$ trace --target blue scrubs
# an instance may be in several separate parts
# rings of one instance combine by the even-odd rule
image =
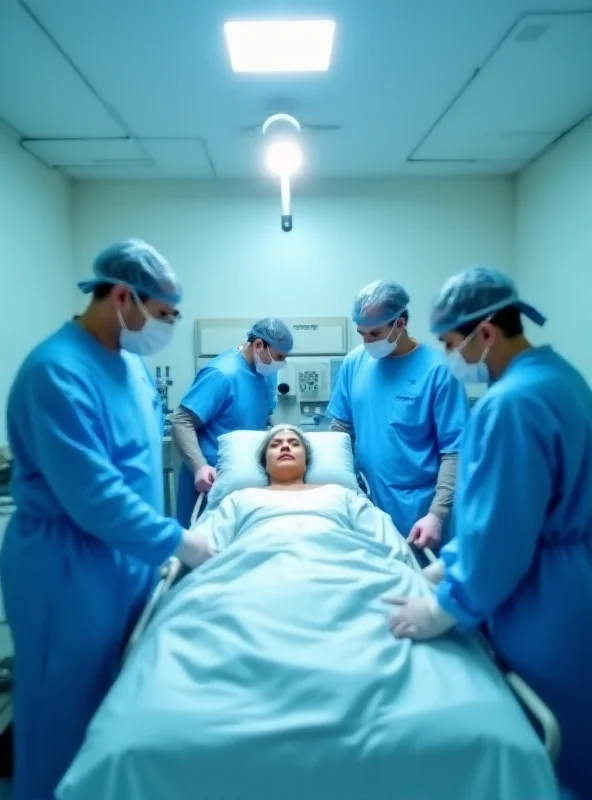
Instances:
[[[154,584],[156,568],[177,549],[182,533],[178,522],[161,517],[163,504],[161,420],[156,392],[143,362],[132,354],[109,352],[75,323],[69,323],[35,349],[20,368],[8,400],[8,436],[14,460],[12,490],[17,508],[8,526],[0,559],[0,568],[6,611],[15,646],[13,699],[15,748],[14,800],[48,800],[81,745],[87,725],[116,677],[124,644]]]
[[[562,731],[562,746],[558,769],[560,779],[580,798],[592,798],[592,761],[590,743],[592,703],[592,392],[580,374],[548,346],[526,351],[514,358],[502,376],[478,403],[462,440],[455,503],[456,539],[442,550],[446,574],[436,593],[441,606],[467,628],[486,623],[494,649],[508,665],[530,684],[557,716]]]
[[[462,432],[469,414],[468,400],[465,389],[451,374],[442,354],[420,343],[413,351],[406,355],[376,359],[369,357],[362,345],[350,353],[343,362],[327,413],[331,417],[354,427],[356,463],[368,481],[374,502],[389,515],[402,535],[407,536],[415,522],[428,512],[433,501],[442,454],[458,452]]]
[[[264,430],[275,407],[277,388],[277,375],[263,378],[246,360],[238,348],[234,348],[216,357],[199,371],[192,386],[181,401],[181,407],[198,417],[203,424],[197,430],[199,445],[209,465],[215,467],[217,462],[218,436],[237,430]],[[177,517],[182,526],[187,528],[198,497],[194,482],[194,476],[184,463],[179,471],[177,502]]]

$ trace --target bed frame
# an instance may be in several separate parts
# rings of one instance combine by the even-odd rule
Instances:
[[[559,755],[561,744],[560,728],[556,718],[549,708],[542,700],[517,673],[505,670],[499,662],[488,640],[480,633],[477,635],[481,645],[501,672],[535,728],[538,736],[542,739],[547,753],[552,763],[555,764]],[[437,560],[435,554],[427,548],[424,551],[429,562],[432,563]]]
[[[481,645],[500,670],[509,686],[526,713],[537,734],[542,741],[552,764],[556,763],[561,747],[560,729],[557,720],[549,708],[517,673],[504,670],[484,635],[477,634]],[[124,652],[123,661],[124,663],[135,648],[144,631],[156,612],[162,598],[174,585],[183,570],[181,562],[173,557],[161,568],[159,580],[141,616],[133,630]],[[195,524],[204,506],[205,496],[200,493],[191,520],[191,527]],[[429,562],[437,560],[433,552],[427,549],[424,552]],[[418,570],[421,569],[415,558]]]

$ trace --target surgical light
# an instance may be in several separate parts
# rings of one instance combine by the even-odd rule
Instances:
[[[298,142],[288,140],[279,140],[270,144],[267,150],[266,157],[266,163],[269,170],[280,178],[284,176],[290,177],[296,173],[300,168],[302,163],[302,150]]]
[[[335,27],[335,23],[330,20],[274,20],[272,21],[230,21],[225,23],[224,28],[232,68],[235,73],[258,73],[323,72],[329,70]]]
[[[300,125],[294,117],[286,114],[276,114],[266,120],[262,127],[262,133],[268,140],[265,159],[268,169],[274,174],[280,178],[281,202],[281,229],[287,232],[292,231],[291,194],[290,178],[301,168],[303,155],[299,139],[300,131]]]

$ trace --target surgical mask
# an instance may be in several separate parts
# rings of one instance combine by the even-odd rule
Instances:
[[[141,356],[151,356],[165,348],[170,342],[173,336],[175,328],[175,323],[153,318],[141,302],[137,300],[137,304],[145,318],[145,323],[140,330],[130,330],[126,326],[120,311],[116,312],[122,328],[120,334],[120,347],[129,352]]]
[[[490,383],[490,374],[489,369],[485,361],[489,348],[485,350],[480,360],[474,363],[468,363],[462,354],[461,349],[466,342],[463,342],[460,347],[455,349],[448,354],[447,359],[448,366],[453,376],[463,383]]]
[[[267,364],[262,361],[257,351],[254,352],[255,369],[259,375],[266,376],[274,375],[278,372],[285,366],[285,362],[278,361],[274,360],[269,349],[267,351],[270,358],[270,363]]]
[[[462,341],[460,345],[448,354],[447,361],[451,373],[462,383],[485,383],[489,384],[491,380],[491,375],[488,367],[485,361],[489,352],[490,348],[486,348],[478,362],[468,363],[464,357],[462,351],[475,335],[481,326],[478,326],[471,334]],[[483,322],[489,322],[493,315],[489,315]]]
[[[388,340],[396,324],[396,320],[385,339],[377,341],[364,343],[364,347],[367,353],[374,359],[381,359],[390,356],[395,350],[403,330],[401,330],[396,338],[392,343]]]

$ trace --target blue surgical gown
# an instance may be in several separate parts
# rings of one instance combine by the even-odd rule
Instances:
[[[217,356],[199,371],[190,389],[181,401],[181,406],[195,416],[203,423],[197,431],[200,448],[209,465],[215,467],[217,462],[218,436],[238,430],[264,430],[275,407],[277,376],[262,377],[246,360],[238,348],[234,348]],[[198,497],[194,482],[194,477],[189,468],[183,463],[178,477],[177,518],[183,527],[188,527]]]
[[[373,360],[361,345],[345,358],[326,414],[354,428],[356,463],[367,479],[374,502],[391,517],[395,525],[404,536],[408,535],[414,523],[428,512],[434,497],[441,457],[458,451],[461,435],[469,413],[468,399],[464,388],[451,374],[442,354],[422,344],[406,355]]]
[[[558,773],[565,784],[580,798],[592,798],[592,752],[590,746],[590,724],[592,713],[592,392],[580,374],[548,346],[520,353],[476,406],[461,443],[455,503],[456,539],[442,550],[446,574],[438,590],[438,601],[466,629],[485,622],[495,651],[508,666],[522,676],[552,709],[560,724],[563,739]]]
[[[8,436],[14,460],[12,490],[17,509],[9,523],[0,558],[2,588],[15,648],[13,701],[15,746],[14,800],[48,800],[82,742],[87,725],[116,677],[124,644],[154,584],[157,567],[177,549],[182,531],[177,522],[162,517],[163,494],[161,429],[162,421],[154,387],[142,361],[129,353],[108,351],[75,323],[69,323],[36,348],[23,363],[8,398]]]

